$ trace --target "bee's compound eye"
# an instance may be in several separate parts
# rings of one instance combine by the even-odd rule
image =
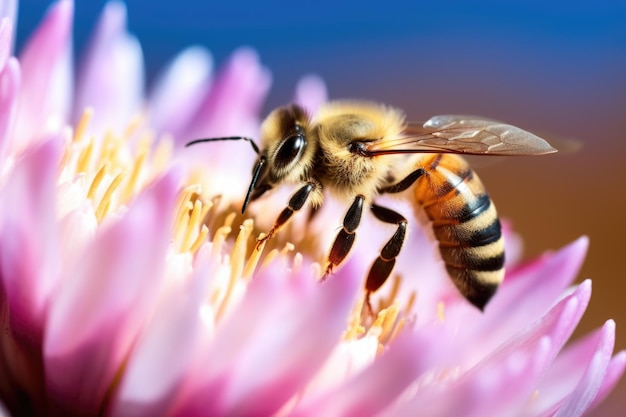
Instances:
[[[280,168],[284,168],[294,161],[301,153],[304,148],[306,144],[306,138],[301,134],[297,134],[286,139],[281,145],[277,151],[275,157],[275,164]]]

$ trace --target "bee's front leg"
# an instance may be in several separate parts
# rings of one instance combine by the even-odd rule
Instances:
[[[261,238],[258,239],[256,247],[258,251],[261,245],[266,241],[270,239],[283,227],[290,221],[295,212],[299,211],[305,204],[308,201],[312,199],[315,201],[320,201],[322,190],[320,181],[314,180],[310,180],[295,192],[290,199],[286,208],[280,213],[273,226],[267,234]]]
[[[357,195],[345,216],[343,222],[343,226],[336,238],[333,244],[328,257],[328,264],[324,276],[325,276],[332,272],[333,268],[340,264],[345,259],[353,245],[356,237],[356,230],[360,223],[365,197],[362,195]]]

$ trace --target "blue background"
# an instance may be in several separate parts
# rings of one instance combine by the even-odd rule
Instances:
[[[337,2],[279,1],[267,2],[233,1],[183,2],[134,0],[127,2],[130,30],[142,41],[149,81],[178,51],[191,44],[207,45],[219,66],[237,46],[250,45],[259,51],[263,63],[273,71],[273,85],[265,110],[290,100],[296,80],[305,73],[317,73],[326,80],[331,98],[367,98],[403,107],[412,119],[424,119],[436,113],[476,114],[501,119],[553,138],[575,139],[584,146],[579,151],[538,158],[510,158],[505,163],[479,169],[502,215],[512,220],[527,242],[527,255],[535,255],[547,248],[557,248],[585,233],[591,237],[591,249],[581,276],[594,278],[594,296],[579,333],[587,332],[611,317],[617,319],[617,349],[626,347],[626,320],[624,251],[626,191],[626,1],[484,1],[404,2],[382,1]],[[76,5],[75,37],[79,54],[104,2],[79,0]],[[18,39],[19,46],[36,25],[49,2],[31,0],[20,4]],[[625,405],[616,394],[595,415],[618,413]],[[620,388],[623,397],[626,387],[623,382]]]

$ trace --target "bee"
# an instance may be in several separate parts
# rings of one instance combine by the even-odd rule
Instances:
[[[433,117],[424,123],[408,123],[402,111],[381,104],[357,101],[333,101],[322,105],[314,116],[309,115],[300,105],[292,104],[273,110],[261,124],[261,150],[251,138],[237,136],[194,140],[186,145],[218,140],[244,140],[250,142],[258,157],[252,171],[252,178],[241,209],[244,214],[249,203],[256,200],[269,190],[287,182],[299,185],[269,231],[258,243],[270,239],[299,211],[308,203],[316,208],[322,204],[324,189],[351,202],[340,229],[328,254],[324,277],[345,260],[353,246],[364,209],[368,208],[378,220],[397,226],[395,232],[384,245],[370,269],[365,283],[366,299],[383,285],[392,272],[406,236],[408,221],[401,213],[377,204],[376,200],[381,194],[402,193],[425,212],[429,220],[448,274],[461,294],[481,311],[495,293],[504,276],[504,243],[499,219],[494,205],[477,175],[460,155],[538,155],[556,152],[545,140],[520,128],[494,121],[464,116],[442,115]]]

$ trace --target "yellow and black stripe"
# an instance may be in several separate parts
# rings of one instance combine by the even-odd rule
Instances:
[[[449,275],[463,296],[476,306],[482,310],[496,291],[504,276],[504,241],[498,216],[494,205],[480,180],[462,157],[452,154],[434,154],[421,162],[424,173],[416,183],[415,197],[432,223],[433,230],[439,245],[439,249]]]

